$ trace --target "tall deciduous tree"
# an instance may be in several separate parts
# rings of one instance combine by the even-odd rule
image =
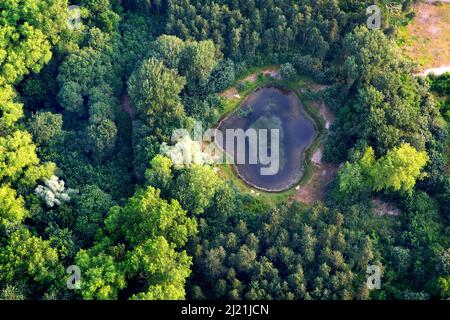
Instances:
[[[0,42],[2,46],[0,49],[0,86],[7,84],[13,84],[20,80],[22,77],[30,72],[37,72],[51,59],[51,47],[58,42],[61,31],[65,29],[67,24],[67,8],[68,4],[67,0],[51,0],[47,1],[39,0],[3,0],[0,4],[0,11],[2,14],[0,20]]]
[[[154,58],[150,58],[143,63],[140,68],[133,73],[128,82],[128,91],[135,107],[146,119],[153,130],[158,129],[169,137],[173,128],[182,128],[185,114],[181,101],[178,95],[185,85],[185,78],[179,76],[175,70],[171,70],[164,66],[163,62],[159,61]]]

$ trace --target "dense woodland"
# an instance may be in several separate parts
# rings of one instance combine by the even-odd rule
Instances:
[[[448,148],[449,103],[436,97],[450,94],[449,75],[427,79],[413,78],[414,63],[403,56],[396,42],[396,22],[386,10],[381,29],[368,30],[366,9],[373,1],[347,0],[70,0],[81,8],[81,28],[68,28],[68,0],[1,0],[0,9],[0,299],[450,299],[450,181],[445,172]],[[337,178],[328,188],[326,201],[309,207],[296,201],[272,206],[256,196],[243,195],[233,183],[222,179],[210,164],[175,166],[170,158],[160,153],[160,146],[169,143],[173,129],[192,127],[196,119],[213,126],[224,112],[224,100],[217,94],[230,86],[252,67],[269,64],[283,65],[284,75],[304,74],[329,87],[321,95],[336,117],[325,146],[325,160],[342,165]],[[375,216],[371,201],[375,196],[398,205],[402,215],[392,218]],[[367,265],[382,265],[382,289],[369,291],[365,284]],[[77,264],[81,271],[81,289],[68,290],[66,267]],[[405,17],[411,17],[413,0],[398,0]]]

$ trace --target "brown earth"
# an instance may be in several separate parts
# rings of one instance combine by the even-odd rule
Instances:
[[[324,196],[326,191],[327,185],[336,178],[338,169],[338,167],[334,165],[322,162],[321,159],[322,150],[322,146],[317,149],[312,158],[313,166],[314,166],[312,175],[305,185],[299,187],[294,196],[294,199],[307,204],[311,204],[315,202],[324,200]]]
[[[450,34],[449,30],[450,20],[450,3],[445,3],[438,4],[426,3],[420,3],[415,6],[415,10],[416,16],[406,29],[406,34],[402,35],[405,41],[405,45],[402,48],[408,56],[421,65],[420,71],[430,68],[436,68],[450,65]]]

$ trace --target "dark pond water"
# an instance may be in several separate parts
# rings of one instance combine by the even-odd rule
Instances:
[[[299,182],[302,174],[303,159],[305,150],[310,146],[316,135],[315,125],[304,109],[300,101],[294,92],[288,91],[273,87],[264,87],[253,92],[236,112],[221,122],[218,128],[224,135],[223,143],[216,141],[219,145],[227,150],[227,140],[232,131],[226,129],[243,129],[246,133],[248,129],[254,129],[258,132],[266,132],[259,129],[267,129],[268,155],[272,156],[272,160],[268,162],[268,158],[258,156],[257,163],[250,164],[250,152],[261,155],[251,147],[250,139],[245,140],[246,151],[245,164],[237,164],[237,147],[235,146],[235,155],[229,158],[234,158],[235,167],[240,177],[249,184],[259,189],[271,191],[280,191],[288,188]],[[279,157],[278,170],[262,174],[262,168],[276,168],[276,149],[272,143],[279,141]],[[270,129],[278,129],[278,140],[275,132]]]

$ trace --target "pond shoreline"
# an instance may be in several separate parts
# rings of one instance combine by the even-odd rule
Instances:
[[[230,166],[233,174],[248,187],[261,191],[273,194],[283,194],[295,188],[304,182],[306,170],[311,164],[311,158],[315,150],[319,147],[321,142],[324,137],[324,125],[321,121],[325,119],[319,119],[320,115],[317,115],[304,103],[298,88],[294,88],[288,84],[281,80],[275,79],[270,79],[269,81],[251,90],[240,102],[237,108],[236,108],[222,117],[214,127],[216,129],[220,128],[227,120],[236,115],[236,112],[246,105],[245,103],[251,95],[264,88],[275,88],[284,91],[286,91],[295,96],[295,99],[299,101],[300,112],[306,116],[314,128],[314,134],[311,140],[302,151],[299,161],[299,168],[286,182],[282,187],[274,188],[268,188],[257,184],[249,180],[239,172],[239,170],[234,163]],[[214,144],[229,158],[229,154],[217,143]]]

